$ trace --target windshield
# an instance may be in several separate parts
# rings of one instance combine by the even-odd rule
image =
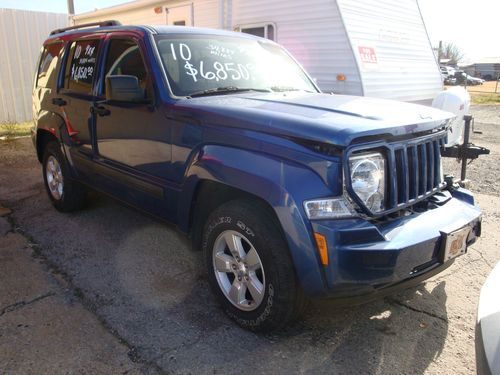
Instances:
[[[265,41],[235,37],[228,37],[216,35],[184,35],[157,36],[156,41],[163,65],[166,71],[173,94],[177,96],[193,96],[206,94],[248,90],[265,91],[294,91],[298,90],[316,92],[317,90],[298,64],[283,49],[276,45]]]

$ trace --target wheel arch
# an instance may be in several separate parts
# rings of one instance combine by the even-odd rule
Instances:
[[[59,140],[55,134],[47,129],[42,128],[38,128],[36,134],[36,150],[38,161],[41,163],[43,159],[43,153],[46,146],[49,142],[54,141],[59,142]]]
[[[266,212],[276,225],[276,227],[281,233],[285,240],[285,236],[279,219],[270,203],[261,197],[252,193],[240,189],[217,181],[207,179],[203,179],[197,184],[190,209],[189,220],[189,234],[193,241],[193,248],[199,250],[202,234],[203,226],[211,212],[222,205],[229,202],[234,201],[243,200],[252,202]]]
[[[36,149],[37,155],[39,162],[42,162],[43,154],[44,149],[48,142],[52,141],[56,141],[60,142],[62,138],[61,130],[64,126],[65,123],[63,118],[58,114],[51,111],[46,111],[44,110],[39,112],[36,121]]]
[[[283,161],[261,153],[222,146],[211,146],[205,148],[196,156],[187,171],[185,181],[178,200],[178,222],[181,229],[191,235],[194,249],[199,249],[205,221],[215,208],[228,201],[239,199],[249,199],[258,204],[270,214],[286,242],[302,287],[310,294],[318,295],[324,293],[325,283],[316,248],[313,241],[311,225],[303,213],[302,201],[307,198],[325,196],[331,193],[316,173],[303,166]]]

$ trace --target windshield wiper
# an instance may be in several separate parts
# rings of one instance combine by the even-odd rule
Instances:
[[[302,91],[310,93],[311,93],[315,92],[313,91],[302,89],[297,88],[290,86],[274,86],[270,87],[270,89],[275,92],[279,92],[294,91]]]
[[[226,86],[224,87],[220,87],[209,89],[194,92],[188,95],[188,97],[194,97],[201,96],[218,94],[225,93],[232,93],[249,91],[264,92],[270,92],[270,90],[268,89],[247,88],[243,88],[234,86]]]

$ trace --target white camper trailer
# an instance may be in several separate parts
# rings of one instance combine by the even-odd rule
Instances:
[[[76,24],[115,19],[124,24],[162,24],[218,28],[241,31],[272,39],[287,48],[316,80],[321,89],[326,92],[386,98],[430,104],[442,88],[441,74],[435,59],[416,0],[311,0],[307,2],[296,0],[219,0],[165,1],[139,0],[120,5],[74,16],[72,21]]]

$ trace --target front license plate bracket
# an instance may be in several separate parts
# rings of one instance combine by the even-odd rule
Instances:
[[[465,254],[467,250],[467,241],[472,228],[468,225],[459,229],[449,233],[442,232],[442,240],[441,257],[441,261],[444,263],[452,259],[461,255]]]

